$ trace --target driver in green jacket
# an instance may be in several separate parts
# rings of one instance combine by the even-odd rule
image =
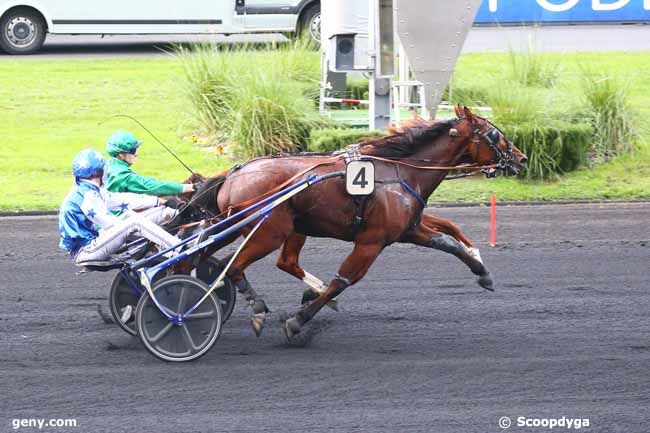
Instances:
[[[112,134],[109,138],[105,149],[110,156],[106,166],[106,175],[104,182],[106,189],[111,192],[128,192],[155,195],[176,195],[195,191],[195,185],[162,181],[137,174],[131,168],[137,156],[137,149],[142,143],[131,132],[120,130]]]

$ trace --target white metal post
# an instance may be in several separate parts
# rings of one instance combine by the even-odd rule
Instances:
[[[369,126],[371,130],[375,129],[384,130],[389,128],[391,123],[391,85],[389,77],[378,77],[381,68],[379,62],[380,62],[381,48],[380,44],[381,32],[379,15],[381,11],[381,4],[382,0],[369,0],[369,51],[371,70],[369,81],[369,98],[370,102],[369,111]],[[394,29],[394,15],[393,10],[391,7],[392,25]]]

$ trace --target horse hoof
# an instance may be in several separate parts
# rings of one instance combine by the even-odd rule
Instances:
[[[284,326],[284,330],[287,338],[291,343],[292,338],[296,335],[300,333],[301,329],[301,327],[298,321],[295,317],[293,317],[287,320],[286,319]]]
[[[256,337],[260,337],[262,333],[264,327],[265,319],[265,313],[258,313],[260,314],[255,314],[251,319],[251,325],[255,333]]]
[[[313,288],[309,287],[303,291],[303,293],[301,303],[303,305],[308,303],[316,299],[319,295]]]
[[[251,306],[252,310],[255,315],[262,314],[270,312],[270,311],[267,306],[263,299],[255,299],[255,300],[251,302]]]
[[[490,291],[494,291],[494,284],[491,276],[489,272],[480,276],[477,281],[479,285],[485,289]]]

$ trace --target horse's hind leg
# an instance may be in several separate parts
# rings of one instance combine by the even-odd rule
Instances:
[[[472,250],[451,236],[420,223],[420,225],[403,237],[399,242],[408,243],[412,243],[417,245],[440,250],[451,254],[457,257],[470,268],[473,273],[479,277],[477,281],[479,285],[488,290],[493,291],[493,281],[489,272],[483,263],[477,249]]]
[[[299,233],[293,232],[284,243],[277,262],[277,267],[304,282],[308,287],[303,291],[302,305],[315,299],[328,288],[320,279],[303,269],[299,264],[299,255],[306,241],[306,236]],[[337,300],[331,300],[327,305],[334,310],[338,311]]]
[[[357,241],[352,252],[345,260],[339,269],[339,273],[331,281],[326,291],[313,301],[301,309],[296,315],[285,322],[285,332],[289,340],[300,331],[302,326],[314,317],[321,308],[345,290],[349,286],[354,284],[360,280],[365,275],[369,268],[384,248],[384,243],[362,243]]]

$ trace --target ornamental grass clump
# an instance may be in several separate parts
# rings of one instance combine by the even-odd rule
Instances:
[[[194,109],[193,115],[206,130],[212,133],[222,130],[225,122],[224,104],[229,98],[227,94],[230,85],[229,70],[225,57],[214,55],[213,48],[208,45],[195,45],[190,52],[182,46],[177,47],[176,52],[183,68],[183,89]]]
[[[305,42],[299,40],[288,44],[272,44],[249,46],[232,46],[217,51],[212,46],[199,45],[186,49],[177,49],[177,55],[183,67],[184,89],[192,105],[194,116],[202,128],[228,145],[230,153],[237,157],[246,158],[269,155],[274,153],[304,151],[312,128],[328,126],[329,121],[320,116],[314,101],[317,97],[319,85],[319,55]]]
[[[492,114],[488,117],[496,123],[501,124],[513,124],[547,120],[548,112],[545,107],[541,94],[525,87],[520,86],[515,83],[508,83],[493,88],[488,91],[487,97],[487,101],[492,110]]]
[[[328,122],[316,112],[311,99],[301,94],[303,87],[293,82],[271,80],[260,70],[258,79],[253,79],[245,85],[234,89],[234,97],[229,102],[233,105],[228,108],[229,118],[229,138],[234,146],[235,154],[247,157],[261,156],[284,152],[292,152],[305,150],[312,129],[325,126]]]
[[[638,142],[638,135],[636,116],[629,102],[629,85],[623,80],[602,74],[583,70],[581,78],[582,89],[587,109],[587,115],[594,128],[594,136],[593,149],[596,160],[622,154],[633,150]]]
[[[554,86],[560,78],[562,73],[562,69],[558,61],[554,60],[551,56],[536,52],[534,46],[534,40],[530,38],[527,49],[523,51],[519,51],[509,50],[509,61],[506,73],[507,79],[515,82],[523,86],[550,88]]]

